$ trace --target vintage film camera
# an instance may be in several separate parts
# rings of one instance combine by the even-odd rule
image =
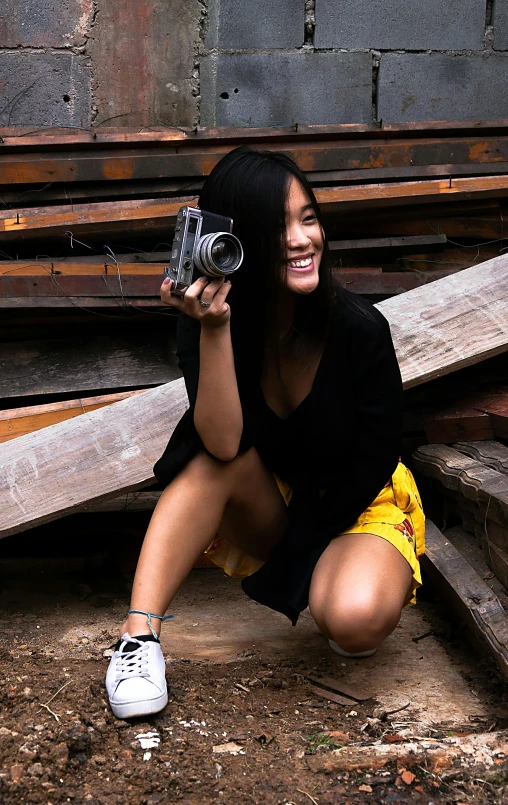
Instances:
[[[164,275],[173,281],[171,293],[182,296],[185,291],[197,278],[195,271],[212,278],[227,276],[238,269],[243,259],[243,251],[240,241],[231,232],[233,224],[232,219],[188,206],[182,206],[178,213],[169,267],[164,267]]]

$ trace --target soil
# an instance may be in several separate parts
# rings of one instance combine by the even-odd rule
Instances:
[[[237,582],[212,569],[194,569],[174,604],[175,619],[165,624],[162,641],[171,701],[162,713],[146,719],[119,722],[110,712],[103,685],[109,650],[129,604],[125,578],[101,557],[28,557],[1,556],[4,649],[0,659],[1,742],[0,805],[59,805],[63,803],[108,805],[156,805],[173,802],[283,805],[397,803],[492,805],[508,802],[507,689],[494,668],[469,650],[462,632],[444,619],[439,604],[423,593],[417,606],[406,611],[398,628],[373,658],[347,661],[332,652],[306,612],[294,630],[286,619],[246,599]],[[306,679],[325,675],[359,700],[342,705],[325,698],[333,695]],[[476,749],[475,739],[491,738],[494,731],[498,748],[487,757]],[[437,746],[447,748],[438,764],[428,759]],[[448,754],[448,746],[465,745],[460,758]],[[414,747],[397,755],[381,753],[391,747]]]

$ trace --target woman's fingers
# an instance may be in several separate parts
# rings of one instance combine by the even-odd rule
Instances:
[[[185,292],[184,298],[186,302],[191,303],[196,302],[206,287],[208,283],[208,279],[205,277],[199,277]]]
[[[211,312],[220,312],[222,309],[227,296],[231,288],[231,281],[224,281],[214,294],[212,302],[210,309]]]
[[[183,309],[183,300],[179,297],[171,294],[172,280],[166,278],[163,282],[160,289],[160,294],[162,302],[167,305],[174,307],[179,310]]]

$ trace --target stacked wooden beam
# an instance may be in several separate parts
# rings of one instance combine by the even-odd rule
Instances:
[[[153,252],[159,242],[170,243],[176,212],[183,203],[193,204],[205,177],[224,154],[239,145],[281,151],[291,156],[308,175],[324,211],[330,232],[337,271],[346,286],[379,299],[399,293],[496,256],[503,247],[505,201],[508,190],[508,125],[506,120],[488,123],[426,123],[394,125],[353,125],[297,127],[289,129],[242,129],[180,130],[175,129],[67,131],[0,130],[0,178],[4,208],[0,218],[0,248],[9,259],[0,266],[0,304],[4,307],[73,307],[79,302],[81,307],[156,306],[158,302],[156,283],[150,283],[148,274],[130,276],[123,266],[138,246],[137,262],[156,263]],[[80,280],[58,282],[56,263],[75,263],[78,256],[86,256],[88,264],[96,254],[111,276],[116,268],[118,282],[101,282],[84,267]],[[28,272],[34,261],[48,274],[44,282]],[[450,243],[449,238],[461,238],[461,243]],[[53,261],[41,256],[50,252]]]

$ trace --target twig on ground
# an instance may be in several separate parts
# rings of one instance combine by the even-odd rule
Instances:
[[[57,722],[61,721],[60,720],[57,714],[49,708],[49,704],[53,701],[60,692],[72,682],[72,680],[69,680],[57,690],[55,694],[49,699],[47,703],[41,703],[40,709],[44,708],[48,710],[49,713],[54,716]]]
[[[314,804],[314,805],[318,805],[318,803],[314,797],[312,795],[305,791],[300,789],[296,789],[298,792],[303,794],[307,796]]]

